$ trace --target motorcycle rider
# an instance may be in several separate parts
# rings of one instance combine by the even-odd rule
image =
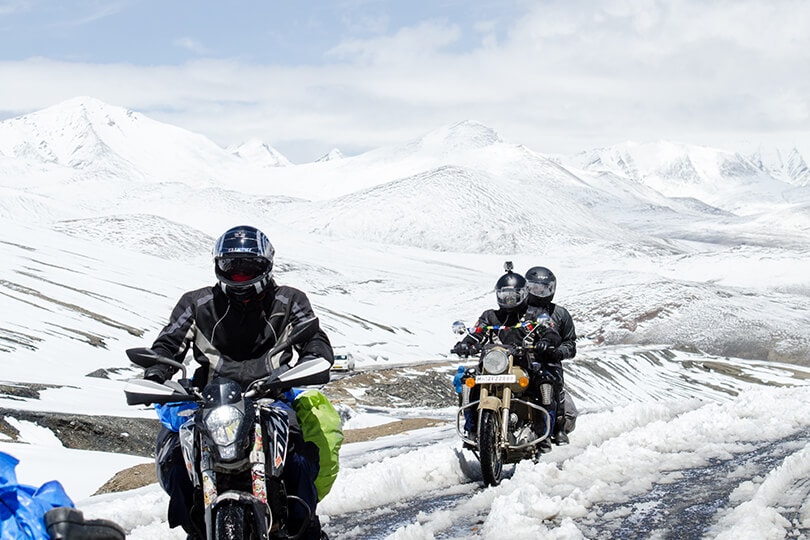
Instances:
[[[280,357],[265,357],[286,327],[313,318],[315,314],[305,293],[292,287],[276,285],[272,275],[275,250],[265,234],[253,226],[238,226],[228,230],[216,241],[213,252],[217,281],[215,285],[187,292],[180,299],[171,314],[169,323],[160,332],[151,348],[158,354],[182,362],[189,348],[200,367],[194,372],[193,385],[200,388],[216,377],[227,377],[246,387],[250,382],[264,377],[285,364],[297,365],[321,357],[333,364],[333,351],[327,335],[319,327],[305,343],[296,345],[297,360],[289,349]],[[204,538],[202,501],[196,500],[194,490],[185,468],[178,434],[164,426],[157,437],[156,458],[159,482],[170,497],[168,516],[170,527],[182,526],[191,540]],[[314,482],[319,470],[318,448],[313,443],[304,441],[294,413],[290,408],[290,445],[292,458],[288,461],[283,475],[289,490],[304,500],[313,509],[313,517],[303,537],[308,540],[325,538],[315,511],[318,498]],[[163,363],[147,368],[143,378],[162,383],[171,378],[176,369]],[[305,517],[300,504],[291,507],[290,531],[299,530]],[[329,370],[324,371],[321,383],[329,382]]]
[[[530,309],[528,302],[529,293],[526,279],[518,273],[513,272],[511,262],[507,262],[505,266],[507,272],[498,279],[495,285],[496,300],[500,308],[485,310],[478,319],[475,327],[500,326],[516,326],[523,322],[536,319],[537,309]],[[535,361],[525,367],[529,372],[530,378],[543,368],[539,365],[547,362],[556,348],[560,343],[561,339],[556,329],[552,326],[545,331],[540,338],[534,341]],[[481,344],[475,336],[468,334],[452,348],[451,352],[461,356],[475,355],[480,351]],[[511,345],[521,345],[527,333],[527,329],[519,327],[499,330],[497,336],[501,343]],[[540,444],[541,452],[548,452],[551,448],[549,440],[545,439]],[[470,431],[474,431],[475,414],[468,418]],[[475,394],[480,390],[475,386],[470,397],[473,401],[479,398]],[[530,383],[530,394],[536,398],[540,397],[533,390],[535,385]]]
[[[549,315],[561,338],[560,344],[553,349],[549,350],[546,356],[546,367],[555,374],[555,382],[554,389],[558,406],[552,441],[558,445],[569,444],[566,427],[572,428],[574,426],[566,426],[565,405],[566,400],[562,360],[573,358],[576,354],[576,334],[573,319],[565,308],[552,302],[556,289],[557,280],[553,272],[546,267],[534,266],[527,271],[525,275],[527,281],[528,301],[530,308],[539,310]]]

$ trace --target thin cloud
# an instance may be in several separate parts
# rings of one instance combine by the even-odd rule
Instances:
[[[30,11],[32,7],[32,2],[29,0],[0,0],[0,16],[8,15]]]
[[[352,14],[346,14],[341,17],[342,26],[349,32],[353,34],[366,34],[377,35],[384,34],[391,26],[391,21],[389,16],[385,15],[372,15],[364,14],[360,16]]]
[[[428,58],[447,46],[459,40],[461,32],[457,26],[428,21],[417,26],[401,29],[391,36],[383,36],[366,39],[355,38],[344,42],[326,52],[327,57],[332,57],[342,60],[374,64],[384,64],[394,62],[394,66],[417,59]]]
[[[199,55],[205,55],[210,53],[211,51],[208,49],[200,42],[191,38],[185,37],[184,38],[180,38],[174,41],[174,45],[181,48],[192,52]]]
[[[51,24],[55,27],[71,27],[82,26],[110,17],[123,11],[127,8],[129,3],[125,1],[111,2],[100,5],[93,3],[90,5],[91,9],[77,17],[60,20]]]

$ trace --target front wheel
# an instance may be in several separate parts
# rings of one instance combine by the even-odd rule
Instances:
[[[479,442],[480,461],[484,483],[488,486],[498,485],[502,477],[504,458],[500,443],[501,436],[500,419],[496,411],[490,410],[483,410],[479,430]]]
[[[249,537],[245,535],[245,519],[246,517],[245,508],[239,505],[230,503],[226,503],[217,509],[214,519],[214,533],[213,538],[216,540],[241,540]]]

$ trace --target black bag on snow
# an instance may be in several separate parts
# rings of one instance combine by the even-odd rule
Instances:
[[[117,524],[109,520],[99,519],[86,520],[80,510],[68,507],[59,507],[46,512],[44,518],[47,530],[52,540],[125,540],[125,531]]]

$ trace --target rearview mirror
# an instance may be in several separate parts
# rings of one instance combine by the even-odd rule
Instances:
[[[535,321],[538,326],[543,327],[547,327],[551,326],[552,322],[551,317],[547,313],[543,312],[538,315]]]
[[[464,335],[467,333],[467,329],[466,324],[462,321],[458,320],[452,323],[452,329],[453,333],[460,335]]]

